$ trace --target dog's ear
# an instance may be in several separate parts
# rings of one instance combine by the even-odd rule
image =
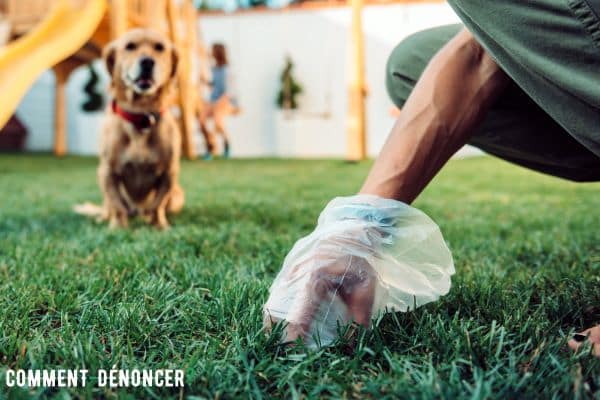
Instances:
[[[114,71],[116,62],[117,46],[117,42],[113,41],[106,46],[103,50],[102,56],[106,67],[109,74],[112,79]]]
[[[172,57],[171,66],[171,77],[173,78],[176,76],[178,68],[179,60],[179,53],[177,49],[173,46],[171,50]]]

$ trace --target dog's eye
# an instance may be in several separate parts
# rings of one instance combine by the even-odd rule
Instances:
[[[125,47],[126,50],[129,51],[133,51],[137,49],[137,47],[136,43],[132,42],[128,42]]]
[[[155,43],[154,46],[154,50],[158,52],[161,52],[165,50],[165,46],[161,43]]]

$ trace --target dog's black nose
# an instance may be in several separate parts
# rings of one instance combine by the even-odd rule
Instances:
[[[155,64],[155,61],[151,58],[147,57],[140,59],[140,65],[142,69],[148,71],[148,70],[152,70]]]

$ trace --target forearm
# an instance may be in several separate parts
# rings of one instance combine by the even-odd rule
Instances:
[[[467,142],[478,124],[482,120],[490,106],[506,86],[508,78],[471,35],[468,31],[463,30],[454,38],[431,60],[404,106],[400,116],[360,192],[364,194],[373,194],[410,203],[414,200],[451,156]]]

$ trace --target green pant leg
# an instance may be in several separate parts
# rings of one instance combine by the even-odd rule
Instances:
[[[581,144],[600,157],[600,16],[590,7],[598,0],[512,0],[492,1],[470,0],[448,0],[450,4],[465,25],[498,64],[526,94]]]
[[[575,140],[558,124],[530,99],[514,82],[507,89],[491,109],[481,125],[474,134],[470,143],[489,153],[509,161],[537,171],[577,181],[593,181],[600,180],[600,159]],[[461,30],[462,25],[450,25],[422,31],[408,37],[393,50],[387,65],[386,84],[388,92],[393,102],[401,108],[433,55]]]
[[[397,107],[401,108],[411,92],[421,74],[433,56],[452,38],[464,27],[460,24],[454,24],[434,28],[421,31],[413,34],[398,44],[389,57],[386,69],[386,85],[389,96]]]

